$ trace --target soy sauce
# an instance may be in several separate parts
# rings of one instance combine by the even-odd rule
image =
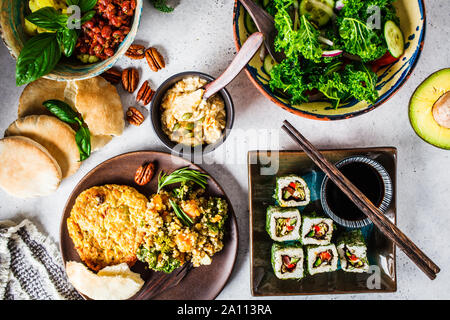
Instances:
[[[365,163],[357,162],[351,162],[338,169],[376,206],[379,207],[384,196],[383,182],[378,172],[373,168]],[[364,220],[366,217],[354,203],[329,179],[325,192],[326,197],[329,208],[338,216],[343,219],[353,221]]]

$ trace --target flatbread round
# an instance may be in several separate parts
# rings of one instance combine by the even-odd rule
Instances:
[[[22,93],[19,102],[18,114],[19,118],[31,115],[52,115],[42,104],[44,101],[54,99],[68,102],[77,112],[81,113],[91,132],[91,137],[92,151],[96,151],[104,146],[112,140],[112,136],[118,136],[122,134],[125,125],[123,107],[118,93],[116,88],[101,77],[96,77],[86,80],[62,82],[42,78],[27,85]]]
[[[129,298],[136,294],[142,287],[144,283],[140,275],[131,271],[128,266],[124,263],[118,265],[105,267],[96,274],[91,271],[81,263],[70,261],[66,263],[66,272],[69,280],[76,289],[90,298],[97,300],[124,300]]]
[[[66,82],[62,82],[41,78],[27,85],[23,91],[19,100],[18,117],[24,117],[30,115],[39,115],[44,114],[51,115],[51,113],[43,106],[43,102],[48,100],[55,99],[63,101],[65,100],[64,94],[66,86]]]
[[[5,132],[5,136],[25,136],[35,141],[47,149],[47,150],[57,161],[61,169],[63,179],[75,173],[80,168],[80,157],[78,148],[75,139],[75,133],[69,125],[52,116],[42,115],[32,115],[17,120],[11,124]]]
[[[0,185],[5,191],[11,195],[24,198],[48,195],[57,189],[61,180],[61,170],[57,162],[42,145],[26,137],[14,136],[5,138],[0,140]]]
[[[92,151],[96,151],[100,149],[110,142],[112,140],[112,136],[108,135],[91,135],[91,147]]]
[[[92,135],[108,135],[117,136],[123,134],[124,124],[124,113],[120,97],[115,86],[111,84],[102,77],[95,77],[85,80],[67,82],[65,93],[65,97],[76,109],[83,117]]]

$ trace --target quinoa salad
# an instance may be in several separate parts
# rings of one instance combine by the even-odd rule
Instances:
[[[156,271],[171,272],[186,262],[191,261],[194,267],[211,264],[213,255],[222,250],[223,246],[224,224],[227,218],[228,205],[225,199],[217,197],[207,197],[203,195],[205,189],[195,188],[194,184],[187,182],[169,192],[163,190],[152,196],[146,212],[145,228],[147,232],[143,242],[137,253],[137,259],[147,263],[150,268]],[[191,219],[188,223],[175,212],[175,208],[179,208]]]

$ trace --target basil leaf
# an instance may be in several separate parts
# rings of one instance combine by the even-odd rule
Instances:
[[[68,16],[59,12],[52,7],[44,7],[32,13],[26,17],[26,19],[37,26],[45,29],[49,31],[56,31],[66,26],[68,18]]]
[[[88,21],[92,19],[95,16],[96,12],[95,10],[91,10],[84,14],[82,18],[81,19],[81,24],[83,24]]]
[[[51,113],[64,122],[72,124],[76,124],[81,122],[78,121],[78,114],[66,103],[62,101],[58,100],[48,100],[44,102],[43,103],[43,104]]]
[[[76,45],[78,37],[78,33],[75,29],[71,29],[66,28],[59,30],[57,33],[57,39],[60,46],[61,46],[66,57],[70,57],[72,55]]]
[[[77,132],[75,138],[79,150],[80,156],[80,161],[84,161],[85,160],[90,156],[91,152],[91,145],[90,132],[88,128],[84,126],[81,126],[79,130]]]
[[[80,1],[81,0],[66,0],[67,5],[69,6],[74,5],[78,5]]]
[[[97,4],[97,0],[80,0],[78,4],[82,12],[86,12],[92,10],[95,6]]]
[[[61,56],[61,51],[57,39],[56,33],[42,33],[35,36],[26,42],[24,47],[20,53],[16,63],[16,85],[19,86],[33,81],[51,72],[59,61]]]

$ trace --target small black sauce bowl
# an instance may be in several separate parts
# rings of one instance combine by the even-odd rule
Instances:
[[[335,164],[338,169],[350,163],[358,162],[366,164],[376,171],[379,175],[382,183],[382,187],[384,194],[378,207],[384,214],[387,210],[393,197],[393,190],[391,178],[385,168],[381,164],[376,161],[364,156],[353,156],[341,160]],[[325,176],[321,186],[320,197],[321,204],[324,211],[330,218],[338,224],[345,227],[354,229],[357,228],[361,228],[371,224],[373,222],[368,218],[357,220],[347,220],[340,217],[331,210],[327,202],[326,196],[326,192],[329,181],[329,177]]]
[[[210,82],[216,79],[208,75],[200,72],[192,71],[188,71],[173,75],[161,84],[157,89],[150,105],[151,120],[154,131],[162,143],[175,154],[180,156],[187,157],[194,159],[194,155],[208,153],[214,150],[224,142],[228,136],[232,128],[234,121],[234,107],[232,99],[229,93],[226,89],[223,89],[218,92],[224,100],[226,115],[226,124],[221,137],[219,140],[212,144],[206,144],[194,147],[181,145],[170,140],[163,130],[161,120],[161,110],[160,106],[163,98],[166,92],[179,81],[188,77],[197,76]]]

